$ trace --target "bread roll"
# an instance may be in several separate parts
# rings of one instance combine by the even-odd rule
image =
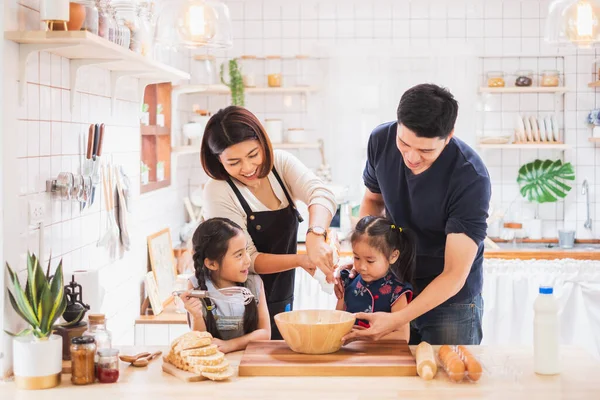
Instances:
[[[473,381],[477,381],[481,378],[482,372],[482,367],[479,362],[465,346],[458,346],[458,350],[464,362],[467,372],[467,377]]]

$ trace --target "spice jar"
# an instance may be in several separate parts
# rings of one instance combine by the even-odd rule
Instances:
[[[116,26],[116,22],[113,17],[110,13],[109,8],[109,0],[96,0],[96,4],[98,11],[98,35],[110,41],[114,41],[114,33]]]
[[[559,85],[559,72],[556,70],[544,70],[543,73],[541,81],[541,86],[550,87],[555,87]]]
[[[96,352],[96,346],[94,338],[91,336],[80,336],[72,339],[70,348],[71,356],[71,380],[74,385],[82,385],[94,383],[95,379],[95,367],[94,360]]]
[[[282,70],[281,61],[281,56],[267,56],[267,78],[269,87],[282,87],[282,77],[281,68]]]
[[[249,88],[253,88],[257,86],[257,81],[256,76],[258,68],[257,61],[257,57],[253,55],[242,55],[241,58],[241,68],[242,76],[244,87]]]
[[[488,87],[503,87],[505,86],[504,73],[500,71],[492,71],[487,73],[487,81]]]
[[[112,2],[113,6],[116,12],[116,16],[118,25],[126,27],[129,31],[129,40],[128,44],[123,46],[137,53],[141,53],[142,49],[142,45],[140,35],[140,20],[137,14],[136,5],[129,0],[121,0]]]
[[[97,376],[100,383],[113,383],[117,381],[119,377],[119,351],[116,349],[103,349],[98,351],[98,356],[99,356],[97,368]]]
[[[84,6],[85,10],[85,16],[82,27],[79,29],[90,32],[97,35],[99,26],[99,13],[94,0],[74,0],[74,3],[80,4]]]
[[[98,351],[104,349],[111,349],[111,336],[110,332],[106,328],[106,322],[104,314],[88,314],[88,322],[89,324],[88,329],[83,335],[88,335],[93,337],[96,343],[96,347]],[[98,361],[98,354],[95,358],[96,364]]]
[[[153,39],[154,29],[152,25],[150,9],[150,3],[139,3],[137,12],[139,23],[139,29],[140,53],[147,57],[152,57],[154,44]]]
[[[533,81],[533,72],[530,70],[520,70],[518,71],[517,72],[517,77],[515,82],[515,86],[522,87],[528,87],[532,85]]]

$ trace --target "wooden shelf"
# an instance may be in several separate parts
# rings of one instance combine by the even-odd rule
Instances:
[[[223,95],[230,94],[230,89],[224,85],[182,85],[174,87],[174,95],[179,94],[199,94],[197,93]],[[303,86],[301,87],[281,87],[277,88],[269,87],[245,88],[244,93],[247,94],[306,94],[318,91],[318,88],[314,86]]]
[[[194,146],[190,145],[186,146],[172,147],[172,154],[177,155],[195,154],[195,153],[199,154],[200,150],[200,146]]]
[[[140,191],[142,194],[145,193],[159,189],[167,187],[170,185],[170,179],[166,179],[162,181],[150,182],[148,184],[142,185],[141,184]]]
[[[141,134],[144,136],[157,136],[168,135],[170,134],[170,130],[169,128],[165,126],[147,125],[142,125],[140,126]]]
[[[71,108],[73,108],[77,84],[78,70],[83,67],[94,66],[99,66],[110,70],[111,82],[112,112],[114,113],[116,102],[116,93],[118,81],[124,77],[131,77],[140,78],[140,96],[143,96],[145,86],[154,83],[167,82],[190,79],[190,74],[153,60],[86,31],[10,31],[4,33],[4,38],[20,44],[19,55],[19,95],[21,104],[25,104],[26,66],[29,56],[33,53],[43,51],[70,59]]]
[[[588,82],[588,87],[600,87],[600,80],[596,81],[593,82],[589,83]]]
[[[571,146],[563,143],[525,143],[517,143],[515,144],[478,144],[478,147],[482,149],[517,149],[540,150],[546,149],[555,150],[566,150],[571,148]]]
[[[588,142],[596,143],[600,143],[600,138],[596,138],[592,137],[588,139],[590,141]]]
[[[497,88],[491,87],[480,87],[479,91],[482,93],[564,93],[568,91],[567,87],[550,87],[532,86],[530,87],[501,87]]]

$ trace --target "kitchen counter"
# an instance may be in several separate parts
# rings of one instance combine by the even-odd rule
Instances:
[[[484,258],[489,259],[511,259],[530,260],[534,259],[541,260],[567,259],[586,260],[600,260],[600,245],[597,243],[575,243],[574,247],[570,249],[564,249],[559,247],[553,243],[520,243],[515,245],[511,243],[496,243],[501,247],[498,249],[485,248]],[[340,257],[351,257],[352,253],[350,245],[344,241],[341,248]],[[306,249],[304,243],[298,243],[298,254],[306,254]]]
[[[580,348],[566,347],[561,348],[564,372],[556,376],[539,376],[532,372],[532,348],[472,346],[472,350],[482,361],[485,374],[478,383],[451,383],[442,370],[432,381],[425,381],[418,377],[244,377],[234,376],[230,381],[218,382],[206,381],[194,383],[185,383],[163,372],[161,368],[162,360],[156,360],[145,368],[128,367],[122,362],[120,381],[114,384],[97,384],[86,386],[71,386],[69,375],[63,375],[63,383],[57,388],[41,391],[18,391],[12,383],[0,385],[0,398],[17,400],[72,399],[80,400],[137,398],[146,400],[195,398],[212,399],[305,399],[310,396],[315,399],[417,399],[460,398],[528,400],[537,399],[595,399],[600,391],[600,380],[596,379],[600,364]],[[227,358],[237,371],[242,352],[227,354]],[[154,350],[153,347],[122,349],[122,354],[134,354],[143,350]],[[410,346],[414,354],[415,347]]]

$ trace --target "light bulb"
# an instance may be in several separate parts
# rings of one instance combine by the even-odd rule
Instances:
[[[207,6],[203,5],[192,4],[189,9],[187,15],[187,24],[191,35],[194,40],[209,40],[215,35],[214,24],[214,18]]]
[[[579,1],[577,5],[577,13],[576,20],[577,34],[581,37],[588,37],[591,39],[594,22],[594,17],[592,7],[590,3],[586,1]]]

